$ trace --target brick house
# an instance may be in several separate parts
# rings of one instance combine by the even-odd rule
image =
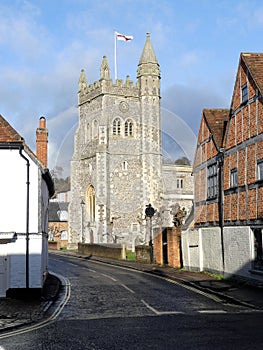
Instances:
[[[40,294],[48,271],[48,245],[47,241],[48,227],[48,211],[49,199],[54,193],[54,188],[52,178],[46,166],[47,158],[47,131],[44,117],[40,117],[40,124],[37,130],[37,138],[36,155],[32,152],[23,139],[1,115],[0,117],[0,159],[1,163],[0,180],[0,190],[1,194],[0,209],[1,214],[0,227],[0,297],[13,296],[19,294]]]
[[[263,54],[247,53],[241,53],[233,93],[230,110],[214,109],[204,109],[200,126],[194,164],[195,197],[194,201],[195,211],[195,229],[184,230],[182,240],[184,265],[186,267],[225,273],[225,275],[234,275],[252,279],[254,278],[261,279],[263,270],[262,257],[262,251],[263,207],[262,203],[263,185],[263,87]]]
[[[49,220],[48,224],[49,234],[49,249],[59,249],[67,247],[68,237],[68,207],[69,203],[64,201],[62,202],[55,200],[51,200],[49,207]]]

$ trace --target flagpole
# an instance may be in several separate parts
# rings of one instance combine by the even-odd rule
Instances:
[[[115,78],[115,82],[116,84],[117,76],[117,39],[116,30],[114,33],[114,62]]]

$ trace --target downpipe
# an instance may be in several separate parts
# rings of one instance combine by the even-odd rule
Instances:
[[[25,160],[26,160],[27,173],[26,178],[26,289],[29,289],[29,206],[30,182],[30,173],[29,169],[30,165],[29,159],[22,153],[23,149],[23,147],[20,147],[19,149],[19,153],[21,157]]]

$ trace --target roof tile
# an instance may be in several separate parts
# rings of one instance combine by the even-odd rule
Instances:
[[[218,149],[219,149],[223,147],[223,143],[225,131],[226,129],[226,125],[229,119],[229,115],[230,111],[229,109],[204,109],[203,112],[204,117],[206,121],[212,135],[215,143]]]

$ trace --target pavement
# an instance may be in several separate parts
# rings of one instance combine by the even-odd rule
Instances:
[[[219,280],[213,275],[203,272],[195,272],[182,269],[177,269],[167,266],[161,266],[153,264],[148,264],[131,261],[123,261],[106,258],[85,256],[73,251],[51,251],[51,253],[70,256],[81,259],[97,261],[142,271],[146,273],[157,275],[176,281],[189,287],[193,287],[204,292],[218,296],[224,302],[244,306],[252,309],[263,310],[263,284],[256,281],[253,282],[244,280],[224,279]],[[24,326],[38,323],[42,321],[47,317],[49,308],[59,295],[61,284],[59,277],[53,274],[49,274],[46,280],[41,298],[33,299],[20,299],[0,298],[0,334]]]

